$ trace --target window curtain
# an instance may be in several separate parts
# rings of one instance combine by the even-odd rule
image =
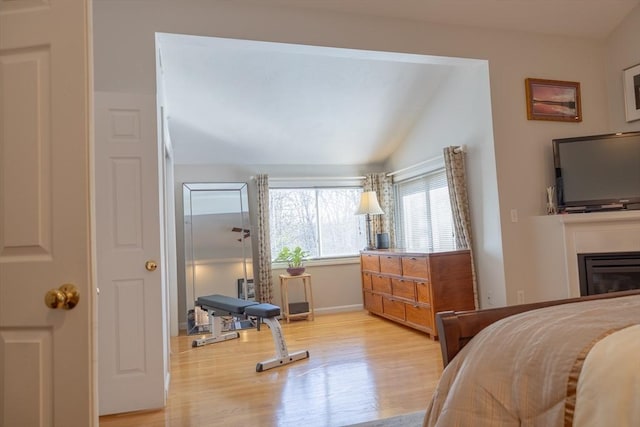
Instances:
[[[256,292],[258,300],[263,303],[272,303],[273,299],[273,285],[271,263],[269,216],[269,194],[268,175],[264,174],[256,175],[256,180],[258,204],[257,233],[258,241],[258,282]]]
[[[381,208],[384,212],[384,215],[371,215],[371,228],[373,234],[386,232],[389,233],[389,241],[391,249],[396,247],[396,241],[394,223],[394,217],[395,203],[393,189],[393,183],[392,178],[385,173],[373,173],[365,176],[364,185],[364,191],[375,191]]]
[[[444,159],[451,204],[455,232],[456,244],[457,249],[469,249],[471,256],[471,266],[475,308],[479,309],[477,286],[474,257],[472,243],[471,221],[467,188],[466,181],[464,150],[460,147],[454,146],[444,147]]]

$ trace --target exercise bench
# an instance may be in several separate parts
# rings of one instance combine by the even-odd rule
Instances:
[[[194,340],[191,346],[198,347],[240,337],[238,332],[222,333],[222,324],[220,316],[224,315],[241,316],[251,316],[257,318],[257,329],[260,330],[260,325],[263,321],[270,327],[276,350],[276,357],[256,364],[256,371],[259,372],[292,363],[309,357],[309,351],[301,351],[289,353],[281,328],[277,318],[280,314],[280,307],[271,304],[245,300],[216,294],[208,296],[198,297],[195,304],[208,312],[212,336]]]

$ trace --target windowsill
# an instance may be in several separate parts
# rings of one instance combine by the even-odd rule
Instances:
[[[304,266],[306,267],[329,266],[339,265],[354,264],[359,264],[360,260],[359,254],[353,256],[334,258],[322,258],[305,261]],[[285,269],[288,267],[286,263],[272,263],[272,269]]]

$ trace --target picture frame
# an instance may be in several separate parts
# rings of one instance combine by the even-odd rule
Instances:
[[[570,122],[581,122],[582,118],[580,86],[579,82],[540,79],[535,78],[527,78],[525,81],[527,112],[527,116],[528,120],[540,120]]]
[[[625,109],[626,121],[629,122],[640,119],[640,64],[638,64],[623,70],[623,83],[624,91]]]
[[[255,287],[253,279],[247,279],[247,293],[249,297],[245,298],[244,291],[244,279],[242,278],[237,279],[238,298],[243,299],[251,300],[255,300]]]

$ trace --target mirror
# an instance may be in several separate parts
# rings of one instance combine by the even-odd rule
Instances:
[[[255,300],[255,292],[253,284],[253,268],[247,187],[247,183],[184,183],[183,187],[186,291],[187,334],[200,333],[208,330],[208,320],[205,313],[195,307],[195,300],[200,296],[218,294],[245,299]]]

